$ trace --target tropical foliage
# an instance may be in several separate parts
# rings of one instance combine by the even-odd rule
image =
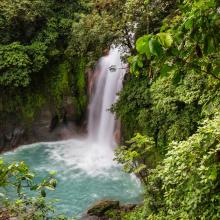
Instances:
[[[139,161],[137,165],[130,152],[133,148],[129,148],[129,152],[125,147],[120,148],[120,158],[116,155],[119,162],[125,163],[121,158],[125,158],[138,166],[148,168],[145,180],[146,184],[146,194],[144,206],[136,211],[126,216],[126,219],[219,219],[219,213],[219,116],[219,85],[220,81],[219,60],[220,56],[219,51],[220,44],[219,39],[219,26],[220,18],[218,1],[211,0],[199,1],[179,1],[176,8],[162,19],[157,32],[148,30],[145,35],[136,40],[136,53],[129,57],[130,69],[132,76],[128,78],[124,88],[120,95],[119,101],[112,108],[121,119],[127,138],[131,138],[133,133],[140,132],[146,136],[152,137],[156,145],[155,152],[160,152],[161,159],[157,158],[157,168],[146,167],[146,165],[153,162],[152,158],[145,154],[147,147],[143,147],[139,156],[143,156],[147,162]],[[147,1],[149,6],[154,3]],[[151,16],[154,12],[149,9]],[[134,119],[138,123],[131,123]]]
[[[45,103],[54,104],[58,113],[62,107],[64,96],[69,95],[73,98],[78,119],[84,114],[87,102],[85,70],[87,66],[91,67],[100,56],[107,53],[111,45],[121,46],[124,53],[124,58],[129,64],[130,70],[125,78],[123,90],[119,94],[119,98],[112,108],[122,123],[123,145],[116,150],[116,160],[121,163],[125,171],[139,176],[146,187],[145,200],[144,205],[133,212],[124,215],[123,219],[220,219],[219,186],[220,177],[219,138],[220,118],[219,114],[220,100],[220,2],[216,0],[91,0],[84,1],[26,0],[12,1],[2,0],[0,4],[0,84],[1,88],[0,105],[0,124],[5,123],[5,119],[15,113],[19,114],[19,120],[30,122]],[[19,201],[5,207],[17,207],[19,211],[25,204],[35,210],[35,202],[42,204],[42,209],[35,212],[42,216],[46,216],[49,210],[44,201],[44,188],[52,185],[50,178],[42,184],[36,185],[32,182],[33,178],[24,164],[6,165],[0,161],[0,169],[8,171],[2,178],[1,186],[7,183],[7,173],[11,173],[14,187],[18,190]],[[21,192],[24,181],[30,189],[41,190],[41,195],[35,200],[26,200]],[[9,214],[14,212],[14,208],[8,209]]]
[[[138,133],[129,141],[127,141],[128,146],[122,146],[116,149],[115,152],[115,156],[116,156],[115,160],[122,164],[125,172],[132,173],[133,173],[139,176],[144,183],[147,184],[146,180],[145,180],[148,175],[148,171],[153,168],[154,164],[153,163],[149,164],[147,163],[147,159],[153,158],[152,161],[155,160],[156,162],[156,156],[155,151],[154,149],[155,145],[152,139],[141,135]]]
[[[218,219],[220,215],[219,204],[220,200],[219,193],[219,176],[220,166],[219,154],[220,150],[219,139],[219,134],[220,118],[218,114],[212,119],[208,119],[204,121],[198,131],[186,141],[178,142],[172,142],[169,146],[169,150],[161,164],[153,171],[149,180],[148,193],[149,197],[146,197],[146,204],[147,208],[150,208],[150,214],[147,219]]]
[[[0,97],[0,123],[3,124],[15,113],[18,115],[16,121],[18,124],[31,123],[42,108],[46,105],[54,109],[55,114],[61,114],[64,97],[68,96],[72,96],[75,101],[76,109],[78,110],[77,115],[80,119],[84,113],[87,101],[85,101],[86,89],[85,84],[80,84],[81,88],[76,85],[75,75],[80,71],[77,67],[79,65],[81,56],[70,58],[66,52],[68,46],[70,41],[70,36],[72,29],[72,23],[78,19],[80,14],[87,10],[86,4],[79,1],[70,2],[66,1],[47,0],[49,1],[36,0],[32,1],[28,0],[11,1],[3,0],[0,4],[0,77],[1,96]],[[83,97],[83,102],[78,95],[73,93],[73,88],[80,89]]]
[[[57,183],[56,179],[54,179],[55,172],[50,172],[46,178],[40,182],[36,180],[35,174],[30,171],[27,165],[22,162],[9,164],[4,162],[0,159],[0,198],[1,196],[0,205],[0,218],[4,220],[5,219],[10,219],[14,218],[19,219],[31,219],[35,220],[44,219],[65,219],[61,216],[53,217],[54,213],[54,208],[52,203],[46,200],[46,190],[55,190]],[[30,192],[32,192],[33,197],[30,196]]]

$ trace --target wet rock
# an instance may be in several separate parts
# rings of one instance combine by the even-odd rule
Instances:
[[[126,204],[120,205],[120,201],[102,200],[100,201],[99,201],[89,208],[86,215],[81,218],[80,220],[122,220],[122,213],[128,213],[132,211],[140,205],[136,204]]]
[[[13,148],[18,146],[22,137],[23,137],[24,133],[24,129],[22,128],[15,128],[15,131],[14,129],[13,134],[10,142],[10,146]]]
[[[86,130],[85,127],[84,120],[82,117],[81,121],[77,121],[79,116],[75,107],[75,102],[72,96],[64,97],[63,106],[58,111],[53,103],[48,103],[43,106],[34,116],[33,120],[28,122],[21,119],[22,117],[19,116],[19,114],[8,114],[6,118],[0,122],[0,153],[12,150],[21,145],[30,144],[38,142],[47,142],[70,139],[79,135]]]
[[[137,204],[124,204],[126,205],[122,205],[120,209],[122,210],[120,211],[128,212],[133,211],[137,206]]]
[[[15,148],[16,147],[20,144],[20,142],[23,137],[25,132],[24,128],[20,127],[16,127],[10,131],[6,131],[5,133],[2,132],[0,136],[0,152],[3,151]]]
[[[87,211],[87,215],[90,216],[96,216],[98,217],[105,216],[105,213],[108,211],[113,210],[120,209],[120,205],[119,201],[103,200],[101,201],[100,201],[95,204]]]
[[[59,119],[58,115],[56,115],[52,117],[49,129],[50,133],[51,132],[57,127],[59,123]]]

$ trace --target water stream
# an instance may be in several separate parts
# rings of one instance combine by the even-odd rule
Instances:
[[[115,116],[111,113],[108,110],[116,100],[118,91],[122,88],[122,81],[126,70],[121,69],[122,65],[119,53],[117,49],[112,49],[108,56],[101,58],[94,73],[96,78],[93,95],[89,106],[88,131],[88,135],[86,138],[69,140],[68,141],[49,143],[41,143],[22,147],[13,152],[5,153],[4,158],[9,161],[24,161],[38,174],[39,178],[45,177],[46,171],[57,170],[58,187],[56,191],[48,194],[48,198],[55,198],[61,200],[57,204],[59,213],[63,213],[67,215],[80,217],[89,206],[96,201],[102,199],[116,199],[126,203],[137,202],[140,200],[141,187],[139,181],[133,176],[123,172],[118,164],[113,160],[114,156],[113,149],[116,145],[114,134],[116,127],[116,123]],[[109,66],[116,65],[117,69],[113,72],[109,71]]]

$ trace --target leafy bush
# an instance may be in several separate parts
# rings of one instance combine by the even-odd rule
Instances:
[[[42,68],[48,61],[45,55],[47,47],[43,43],[37,42],[29,46],[24,46],[17,42],[7,45],[0,45],[0,71],[4,72],[0,77],[0,87],[26,87],[30,84],[31,78],[33,73],[39,72]]]
[[[174,142],[169,146],[169,150],[161,164],[151,173],[149,180],[149,185],[147,188],[148,193],[146,197],[146,206],[150,209],[151,213],[148,219],[219,219],[220,215],[220,208],[219,210],[220,198],[219,194],[220,180],[219,176],[220,170],[220,160],[219,156],[220,148],[220,134],[219,130],[220,122],[220,116],[218,115],[212,119],[208,119],[204,121],[196,134],[195,134],[186,141],[180,142]],[[156,196],[151,192],[156,192],[157,196]],[[158,185],[158,180],[162,184]],[[157,200],[158,196],[162,199]]]
[[[57,183],[56,179],[54,179],[55,172],[51,172],[48,176],[40,182],[35,180],[35,174],[30,171],[27,165],[22,162],[16,162],[9,164],[5,163],[1,158],[0,161],[0,198],[1,196],[0,205],[0,219],[8,219],[14,217],[25,220],[29,220],[60,219],[64,219],[64,217],[59,217],[53,216],[54,210],[52,203],[46,200],[46,190],[55,190]],[[34,197],[30,197],[31,193]]]
[[[123,146],[116,148],[115,153],[115,160],[121,164],[123,165],[124,171],[130,173],[134,173],[140,177],[143,182],[147,185],[146,178],[148,175],[148,171],[154,167],[156,165],[152,162],[157,160],[156,159],[156,155],[157,156],[155,148],[155,144],[151,138],[142,135],[138,133],[130,140],[126,142],[129,146]]]

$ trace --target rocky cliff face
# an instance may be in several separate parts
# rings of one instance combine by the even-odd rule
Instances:
[[[29,144],[36,142],[42,142],[62,140],[71,138],[75,136],[84,131],[84,123],[83,121],[79,123],[74,105],[75,104],[71,101],[71,97],[66,97],[63,102],[63,109],[60,115],[56,114],[53,107],[45,105],[38,113],[32,122],[25,122],[18,119],[18,115],[14,114],[10,114],[1,124],[0,129],[0,152],[6,151],[14,149],[20,145]]]

